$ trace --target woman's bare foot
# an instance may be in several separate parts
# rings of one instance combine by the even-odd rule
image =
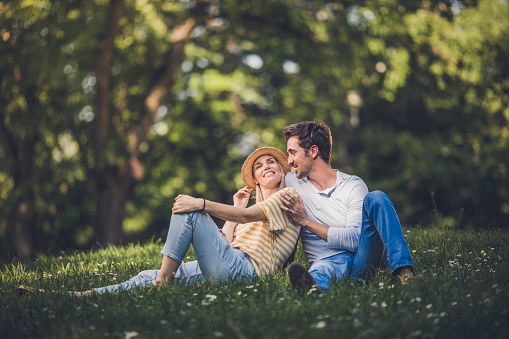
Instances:
[[[32,287],[21,285],[17,288],[17,293],[20,295],[34,295],[38,293],[42,293],[46,292],[45,290],[41,289],[37,289]]]
[[[76,296],[79,297],[91,295],[95,293],[95,291],[93,290],[88,290],[84,291],[68,291],[67,293],[72,296]]]
[[[18,294],[23,295],[29,294],[34,295],[38,293],[43,293],[48,292],[47,290],[34,288],[29,286],[20,285],[17,290]],[[94,291],[92,290],[89,290],[85,291],[67,291],[68,295],[80,297],[90,295],[94,293]],[[51,290],[50,292],[57,293],[60,291]]]

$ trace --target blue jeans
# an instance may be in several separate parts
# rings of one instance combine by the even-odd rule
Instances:
[[[347,252],[333,255],[322,259],[316,260],[310,268],[309,271],[322,291],[327,292],[331,283],[338,283],[340,279],[350,274],[352,267],[354,253]]]
[[[332,281],[337,283],[343,276],[349,276],[360,282],[369,280],[377,268],[385,268],[387,264],[387,256],[389,256],[389,262],[392,274],[399,268],[405,266],[413,267],[413,262],[394,206],[388,195],[380,191],[375,191],[367,194],[364,198],[362,216],[362,227],[357,252],[353,254],[349,252],[337,254],[314,262],[309,271],[322,290],[326,293]]]
[[[185,214],[172,214],[167,238],[161,253],[173,259],[181,264],[175,275],[174,280],[178,283],[184,283],[191,284],[196,281],[207,279],[213,281],[226,281],[230,279],[240,279],[256,277],[256,273],[248,255],[240,249],[231,247],[226,238],[218,228],[209,215],[197,212]],[[130,289],[136,286],[143,288],[152,284],[157,276],[159,270],[148,270],[141,272],[136,276],[122,283],[94,289],[98,293],[112,292],[121,289]],[[182,263],[183,259],[192,243],[197,260],[189,263]]]

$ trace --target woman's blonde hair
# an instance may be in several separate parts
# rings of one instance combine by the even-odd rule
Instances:
[[[255,191],[256,191],[255,196],[255,202],[257,203],[263,201],[264,199],[263,195],[259,186],[259,184],[256,184]],[[280,185],[278,190],[285,188],[285,176],[284,171],[279,161],[276,159],[277,162],[280,169],[281,177]]]

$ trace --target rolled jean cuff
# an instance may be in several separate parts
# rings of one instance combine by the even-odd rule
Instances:
[[[164,251],[164,247],[160,252],[162,254],[176,261],[179,265],[183,263],[181,262],[184,261],[174,254],[169,252]]]
[[[391,267],[391,274],[393,274],[397,271],[396,270],[402,267],[408,266],[412,268],[413,271],[414,267],[412,262],[411,262],[407,263],[398,263],[397,265],[393,265],[396,267]]]

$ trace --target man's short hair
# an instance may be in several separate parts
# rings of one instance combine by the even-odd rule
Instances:
[[[329,127],[322,122],[312,122],[306,121],[286,126],[283,131],[286,141],[292,137],[297,136],[299,141],[299,146],[306,150],[306,153],[314,144],[319,148],[319,156],[327,163],[329,164],[332,146],[332,139]]]

